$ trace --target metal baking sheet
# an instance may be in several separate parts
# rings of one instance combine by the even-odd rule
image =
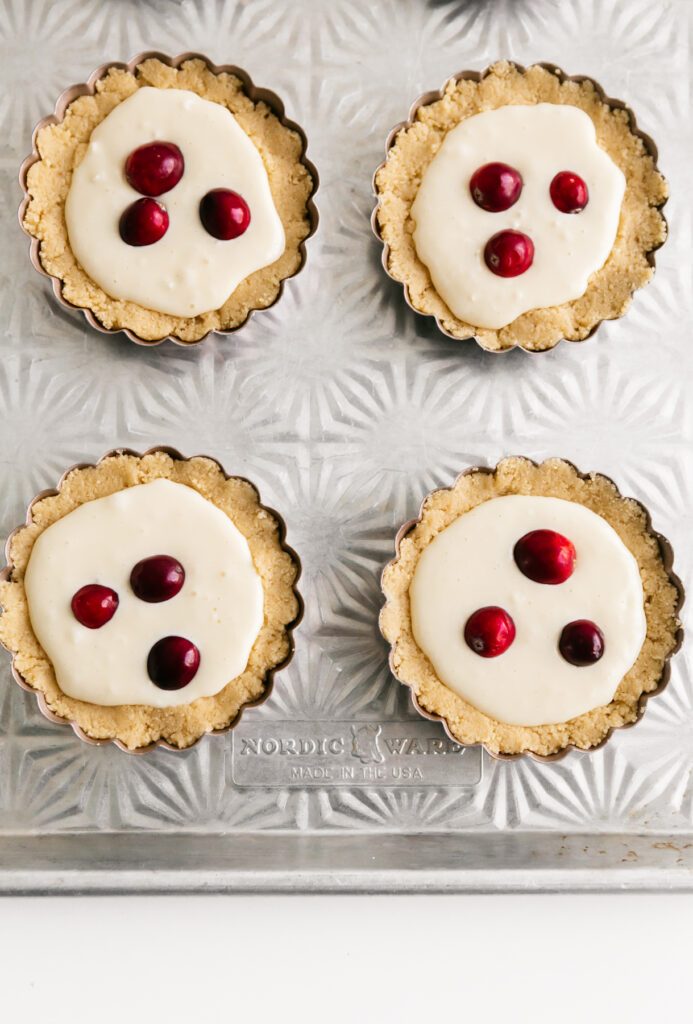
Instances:
[[[14,892],[351,890],[414,891],[649,888],[693,889],[693,689],[687,645],[673,662],[672,681],[636,728],[616,734],[602,751],[546,765],[526,759],[508,764],[434,743],[445,734],[412,713],[407,692],[392,680],[377,626],[380,568],[391,557],[396,528],[417,513],[422,496],[472,463],[495,463],[502,455],[565,456],[584,470],[601,470],[650,508],[655,527],[674,543],[676,569],[692,593],[693,405],[690,170],[693,153],[690,53],[693,7],[688,2],[512,0],[453,2],[414,0],[251,0],[6,0],[0,11],[3,86],[0,103],[0,166],[3,257],[0,266],[0,402],[0,513],[4,535],[23,520],[27,501],[75,461],[92,460],[114,446],[176,445],[187,456],[202,450],[258,484],[263,498],[288,520],[288,540],[303,558],[306,618],[296,634],[297,654],[266,705],[246,715],[236,735],[204,740],[188,752],[129,757],[112,746],[93,748],[40,716],[34,699],[13,682],[4,656],[0,684],[0,890]],[[304,127],[321,180],[319,232],[309,243],[307,266],[277,305],[230,339],[214,337],[189,352],[170,345],[144,351],[121,337],[102,336],[55,303],[48,283],[33,271],[17,220],[19,163],[30,150],[31,130],[67,85],[85,79],[95,66],[153,48],[173,54],[195,48],[219,63],[237,63],[285,100],[288,115]],[[670,182],[670,239],[657,255],[657,275],[623,319],[603,325],[591,340],[531,357],[520,351],[496,357],[444,338],[406,307],[400,289],[384,275],[370,226],[372,172],[382,159],[386,136],[419,94],[458,70],[483,67],[502,55],[526,64],[541,59],[596,78],[610,95],[625,100],[660,147],[660,166]]]

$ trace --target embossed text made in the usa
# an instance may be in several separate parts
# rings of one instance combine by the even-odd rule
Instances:
[[[438,724],[421,720],[393,722],[298,722],[263,719],[252,723],[243,720],[233,732],[232,779],[237,786],[283,787],[376,785],[387,786],[474,786],[481,779],[481,755],[479,749],[466,749],[449,739]]]

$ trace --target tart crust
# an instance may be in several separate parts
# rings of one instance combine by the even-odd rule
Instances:
[[[680,585],[664,562],[660,538],[652,531],[647,512],[636,500],[622,497],[612,480],[598,474],[581,475],[570,463],[554,458],[538,465],[524,458],[513,457],[501,461],[495,470],[474,469],[462,474],[451,488],[433,492],[423,502],[420,519],[410,528],[404,527],[396,558],[384,569],[382,586],[386,601],[380,615],[380,629],[392,648],[390,664],[398,680],[411,688],[420,708],[444,720],[451,735],[463,745],[482,744],[494,755],[515,755],[527,752],[542,756],[554,755],[572,745],[581,749],[593,748],[607,739],[611,730],[635,722],[642,714],[643,696],[661,687],[667,678],[666,664],[681,642],[680,625],[677,614],[682,598]],[[647,634],[637,660],[620,683],[611,702],[563,723],[529,727],[502,723],[478,710],[442,683],[428,659],[414,640],[408,592],[420,555],[433,538],[464,513],[489,499],[510,494],[552,496],[580,503],[607,520],[638,562],[643,587]]]
[[[96,82],[94,95],[83,95],[71,102],[59,124],[47,124],[38,131],[34,144],[41,158],[29,168],[26,187],[30,198],[22,222],[26,231],[40,241],[39,258],[43,270],[62,281],[62,297],[75,306],[91,310],[99,323],[106,329],[129,329],[142,340],[159,340],[170,335],[188,343],[199,340],[211,331],[231,330],[243,324],[252,310],[269,307],[277,297],[283,280],[295,274],[302,263],[301,243],[311,232],[308,203],[316,185],[303,159],[303,143],[299,134],[281,122],[264,101],[252,102],[238,77],[226,72],[214,73],[201,58],[188,59],[177,69],[154,57],[143,60],[132,72],[114,66]],[[286,240],[284,252],[274,263],[249,275],[237,287],[221,308],[189,318],[160,313],[129,301],[114,299],[101,289],[84,271],[71,251],[64,211],[74,169],[81,163],[93,130],[117,105],[143,86],[191,90],[201,97],[227,107],[258,149],[267,172],[272,198],[284,228]]]
[[[289,630],[298,620],[300,605],[294,587],[299,571],[297,562],[283,544],[279,521],[262,505],[254,485],[239,477],[227,478],[218,463],[208,458],[177,459],[160,449],[144,455],[113,453],[94,466],[75,467],[62,479],[58,490],[33,502],[27,524],[12,535],[8,547],[9,573],[0,585],[0,601],[4,610],[0,620],[0,641],[14,656],[12,665],[26,686],[44,695],[48,711],[80,728],[86,736],[98,740],[118,740],[127,750],[146,748],[162,739],[177,749],[190,746],[205,733],[229,727],[245,704],[256,701],[266,692],[271,671],[286,662],[292,649]],[[35,540],[45,529],[83,503],[163,477],[191,487],[229,516],[248,542],[253,562],[262,582],[264,619],[244,672],[231,681],[215,696],[199,698],[188,704],[163,709],[142,705],[101,706],[69,697],[59,688],[52,665],[36,638],[31,625],[23,579]]]
[[[389,275],[404,285],[409,303],[418,312],[435,317],[441,329],[458,340],[474,337],[484,349],[500,351],[517,346],[532,351],[551,349],[563,338],[577,342],[591,334],[602,320],[618,318],[628,309],[633,292],[651,279],[655,270],[649,255],[665,241],[667,229],[661,210],[669,191],[643,136],[635,131],[634,119],[627,109],[611,105],[591,79],[569,80],[558,70],[535,64],[525,69],[506,61],[499,61],[480,76],[451,78],[432,102],[425,99],[412,114],[411,120],[396,132],[383,165],[376,171],[375,186],[378,202],[374,222],[387,249],[384,258]],[[531,105],[543,102],[574,105],[587,113],[595,125],[597,142],[626,176],[626,187],[617,236],[607,262],[591,276],[585,293],[578,299],[556,306],[531,310],[500,329],[481,328],[456,318],[435,289],[427,268],[418,257],[414,244],[411,208],[423,176],[448,132],[469,116],[506,105]]]

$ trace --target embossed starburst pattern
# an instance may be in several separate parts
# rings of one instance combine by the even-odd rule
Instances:
[[[0,444],[0,529],[6,534],[23,519],[26,503],[76,461],[91,460],[115,445],[167,444],[217,457],[229,472],[249,476],[288,523],[288,540],[303,558],[306,613],[292,664],[277,677],[271,701],[243,716],[260,737],[282,723],[314,723],[315,736],[359,722],[376,743],[374,724],[398,722],[416,740],[421,721],[387,667],[387,649],[378,632],[379,578],[399,524],[415,515],[426,491],[449,484],[461,469],[512,454],[570,457],[582,469],[602,470],[651,509],[655,526],[671,539],[684,583],[693,573],[693,417],[691,412],[693,215],[686,200],[693,139],[688,49],[693,27],[693,6],[685,0],[557,3],[553,0],[294,0],[0,0],[0,220],[5,248],[0,273],[0,398],[4,415]],[[288,115],[304,126],[320,177],[320,230],[309,243],[307,265],[274,308],[237,333],[186,352],[170,345],[143,351],[119,336],[103,337],[54,302],[48,283],[33,272],[16,218],[18,165],[30,149],[31,128],[68,84],[84,79],[95,66],[153,48],[172,53],[197,48],[215,61],[237,63],[285,100]],[[549,61],[600,80],[608,94],[625,99],[660,147],[660,166],[671,183],[670,240],[657,256],[658,274],[622,320],[603,325],[591,340],[533,357],[518,351],[499,357],[442,338],[430,321],[414,316],[380,266],[380,250],[370,231],[371,175],[382,158],[386,136],[419,94],[458,70],[483,67],[497,57]],[[112,746],[91,747],[39,715],[34,698],[14,685],[5,657],[0,680],[0,832],[32,834],[97,830],[457,832],[504,829],[626,833],[693,829],[693,686],[690,660],[681,652],[666,692],[652,701],[642,722],[593,755],[573,754],[559,764],[481,762],[481,781],[399,786],[387,778],[352,786],[267,783],[244,788],[234,782],[234,736],[204,740],[190,751],[130,758]]]

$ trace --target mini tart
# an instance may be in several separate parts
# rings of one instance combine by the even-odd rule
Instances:
[[[255,87],[246,72],[231,66],[217,67],[199,54],[186,54],[172,59],[157,55],[142,54],[126,65],[108,64],[94,72],[87,83],[70,88],[58,99],[55,115],[41,121],[34,134],[34,152],[23,165],[20,178],[26,196],[19,212],[21,226],[32,239],[31,256],[35,267],[52,278],[55,295],[65,306],[81,308],[94,328],[109,332],[123,330],[136,343],[155,343],[167,338],[182,343],[196,343],[212,332],[233,332],[243,325],[254,310],[269,308],[280,296],[284,280],[298,273],[305,261],[305,241],[317,229],[317,212],[311,199],[318,185],[316,170],[305,156],[306,138],[298,126],[284,117],[283,105],[275,94]],[[121,102],[143,87],[186,90],[228,108],[259,151],[269,179],[271,196],[284,229],[286,243],[284,252],[275,262],[245,277],[220,308],[191,317],[179,317],[157,312],[133,302],[112,298],[85,273],[71,250],[65,218],[65,204],[74,170],[84,156],[92,132]]]
[[[372,221],[376,236],[384,243],[383,264],[390,277],[403,284],[407,303],[417,312],[434,317],[441,332],[455,339],[473,338],[488,351],[502,351],[517,347],[536,352],[552,348],[562,339],[580,341],[592,334],[602,320],[623,316],[635,290],[649,282],[654,273],[654,251],[666,241],[667,227],[661,209],[669,195],[666,183],[656,166],[657,151],[653,141],[637,129],[634,115],[621,101],[609,99],[594,80],[582,76],[570,78],[553,65],[537,64],[526,68],[501,60],[482,72],[462,72],[448,80],[440,91],[423,95],[413,106],[408,120],[395,128],[388,139],[386,160],[375,173],[374,186],[377,202]],[[540,103],[569,104],[586,112],[594,123],[597,142],[627,179],[616,239],[606,263],[591,276],[584,295],[561,305],[530,310],[500,329],[481,328],[456,318],[436,290],[428,270],[418,256],[414,245],[411,209],[424,174],[449,131],[472,115],[510,105],[532,105]]]
[[[96,465],[79,465],[66,472],[56,490],[40,493],[29,506],[26,525],[16,529],[7,542],[7,566],[0,581],[0,641],[13,656],[13,672],[20,686],[37,694],[41,711],[52,721],[71,724],[78,736],[93,743],[113,740],[125,751],[144,752],[160,744],[172,750],[189,747],[207,732],[221,733],[236,724],[244,707],[264,702],[271,692],[273,673],[288,664],[293,652],[292,630],[299,622],[303,605],[295,587],[301,569],[296,554],[284,544],[284,524],[276,513],[262,505],[256,488],[244,478],[228,477],[217,462],[204,456],[185,459],[172,449],[157,448],[140,455],[125,449],[106,454]],[[215,695],[172,707],[159,708],[142,705],[102,706],[67,696],[58,685],[52,663],[38,642],[31,626],[24,582],[25,571],[36,539],[43,531],[83,503],[162,478],[190,487],[225,513],[245,537],[263,590],[263,623],[252,648],[245,670]]]
[[[538,465],[518,456],[502,460],[495,469],[473,468],[460,475],[452,487],[432,492],[423,502],[419,519],[402,527],[397,538],[395,559],[383,570],[382,587],[386,600],[380,616],[380,631],[391,646],[390,667],[399,681],[411,688],[414,705],[426,717],[442,721],[452,738],[463,745],[481,744],[494,757],[510,758],[525,754],[553,760],[564,755],[572,747],[588,751],[603,745],[616,728],[634,724],[643,714],[647,697],[664,689],[669,677],[669,660],[683,642],[678,612],[684,598],[680,582],[671,570],[673,555],[667,542],[652,530],[648,513],[636,500],[622,497],[613,482],[600,474],[582,474],[568,462],[553,458]],[[611,702],[565,722],[532,727],[506,724],[486,715],[442,683],[413,636],[409,591],[419,557],[430,542],[463,514],[488,500],[507,495],[549,496],[576,502],[598,514],[611,525],[637,562],[642,583],[647,634],[637,659],[620,683]]]

